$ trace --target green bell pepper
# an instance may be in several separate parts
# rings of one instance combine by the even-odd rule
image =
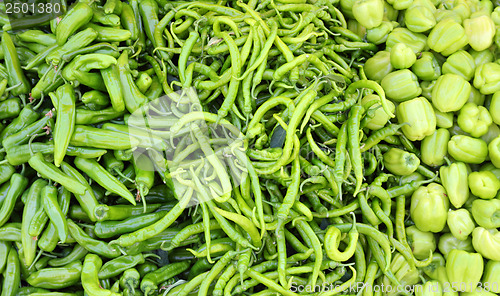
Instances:
[[[492,51],[488,49],[480,51],[475,51],[471,49],[471,50],[468,51],[472,56],[474,60],[475,67],[488,63],[493,62],[495,59],[494,55]]]
[[[433,253],[432,259],[429,265],[422,267],[421,269],[426,276],[433,280],[438,280],[440,275],[440,269],[442,268],[444,269],[446,261],[445,260],[442,254],[438,253],[440,252],[437,252]]]
[[[453,234],[449,233],[444,233],[439,237],[438,248],[441,253],[445,258],[446,259],[447,259],[451,251],[456,249],[458,250],[462,250],[471,252],[475,251],[472,245],[472,239],[470,238],[465,239],[467,240],[460,240],[453,236]]]
[[[482,106],[478,106],[473,103],[466,103],[461,109],[457,118],[457,122],[460,128],[464,131],[468,133],[472,136],[477,138],[487,133],[489,127],[492,123],[492,119],[490,114],[486,108]]]
[[[406,28],[399,27],[392,30],[392,31],[388,36],[386,43],[386,50],[390,50],[392,47],[398,43],[403,43],[413,49],[414,53],[418,53],[424,51],[427,43],[427,39],[426,35],[419,33],[415,33],[411,31]]]
[[[495,92],[491,98],[489,109],[490,114],[494,123],[500,125],[500,92]]]
[[[471,87],[471,92],[469,96],[469,98],[467,102],[469,102],[473,103],[477,105],[484,105],[485,100],[485,96],[484,94],[480,94],[482,93],[474,87]]]
[[[390,116],[381,108],[380,99],[379,95],[372,94],[364,96],[360,104],[365,105],[372,101],[378,101],[368,109],[376,109],[374,116],[370,119],[368,121],[366,125],[367,129],[376,130],[380,129],[386,125],[390,118]],[[396,108],[393,102],[387,99],[390,112],[394,112]]]
[[[446,261],[446,270],[449,281],[453,284],[452,287],[462,292],[470,292],[475,290],[481,278],[484,267],[483,259],[481,255],[477,253],[473,253],[461,250],[457,250],[455,249],[450,252]]]
[[[442,286],[440,282],[435,280],[430,280],[432,281],[427,281],[424,285],[418,286],[416,286],[415,292],[415,296],[442,296],[443,294],[443,290]]]
[[[406,137],[412,141],[421,140],[430,135],[433,134],[436,128],[436,118],[432,106],[428,100],[423,97],[418,97],[399,104],[396,111],[396,115],[399,123],[408,123],[408,125],[404,125],[401,129]]]
[[[416,56],[412,49],[403,43],[398,43],[391,48],[390,53],[390,59],[391,63],[395,69],[405,69],[409,68],[414,64],[416,60]]]
[[[440,167],[439,174],[443,185],[446,191],[448,198],[452,205],[456,208],[460,208],[465,203],[469,196],[468,175],[468,170],[466,164],[462,162],[456,162],[448,166],[444,166]]]
[[[494,198],[497,194],[500,187],[500,182],[494,174],[490,171],[482,171],[478,172],[474,172],[470,173],[468,177],[469,187],[472,193],[476,196],[480,198],[486,199],[490,199]]]
[[[386,96],[396,102],[403,102],[414,98],[420,95],[422,91],[419,85],[417,76],[407,69],[402,69],[390,73],[384,77],[381,81],[381,85],[385,92]],[[391,62],[392,65],[392,58],[390,58]],[[392,57],[392,50],[390,55]]]
[[[368,29],[374,28],[379,26],[383,22],[384,9],[384,5],[383,0],[356,0],[352,7],[352,12],[355,19],[363,26]]]
[[[449,208],[449,202],[444,188],[440,185],[436,183],[431,183],[427,186],[421,186],[413,193],[411,198],[410,215],[416,226],[419,230],[424,231],[439,232],[443,230],[446,224],[448,208]]]
[[[500,136],[499,136],[494,139],[488,144],[488,154],[490,159],[492,163],[495,167],[500,168]]]
[[[389,33],[393,30],[394,26],[393,22],[388,21],[384,21],[377,27],[366,30],[366,37],[367,41],[378,45],[383,43],[386,42]]]
[[[488,260],[485,267],[482,279],[483,287],[485,290],[497,293],[500,292],[500,261]]]
[[[430,81],[435,80],[441,76],[441,68],[436,58],[433,53],[425,51],[419,54],[417,59],[411,68],[412,72],[421,80]]]
[[[452,127],[453,125],[454,113],[452,112],[442,112],[434,108],[434,110],[436,117],[436,123],[437,127],[447,129]]]
[[[403,10],[407,9],[413,4],[413,0],[391,0],[393,1],[392,6],[397,10]]]
[[[433,89],[435,85],[437,80],[427,81],[423,80],[425,81],[421,81],[420,85],[422,89],[422,93],[421,95],[431,101],[432,97],[431,95],[432,93],[432,89]]]
[[[386,51],[379,51],[372,57],[367,60],[366,61],[363,67],[365,73],[367,77],[371,80],[377,81],[381,81],[384,77],[391,73],[393,69],[392,65],[390,61],[390,52]]]
[[[411,226],[406,228],[407,240],[412,250],[414,257],[421,260],[423,259],[427,259],[431,253],[435,251],[436,247],[436,241],[433,233],[431,232],[420,231],[417,227]]]
[[[467,36],[465,30],[460,23],[453,20],[454,19],[446,18],[437,23],[433,28],[429,34],[427,41],[427,45],[433,50],[440,53],[445,56],[449,56],[460,49],[464,47],[468,44]]]
[[[399,15],[399,11],[393,8],[393,7],[388,1],[384,1],[384,21],[388,21],[395,22],[397,21]],[[399,24],[398,25],[399,27]]]
[[[478,225],[488,229],[496,228],[500,227],[500,200],[498,199],[485,200],[477,199],[472,202],[471,211],[473,217],[475,221]]]
[[[426,6],[420,5],[411,5],[405,12],[405,16],[404,18],[405,24],[408,29],[413,32],[420,33],[425,32],[433,28],[436,24],[436,19],[433,10]]]
[[[460,50],[447,57],[446,61],[442,66],[442,73],[445,74],[452,73],[463,77],[466,81],[470,81],[473,78],[476,66],[473,58],[471,54],[464,50]]]
[[[387,295],[398,295],[397,291],[405,288],[405,287],[414,285],[418,283],[420,279],[419,276],[419,271],[415,267],[411,267],[403,256],[399,253],[395,253],[393,257],[390,265],[390,269],[395,276],[398,281],[400,285],[398,287],[392,286],[394,285],[385,275],[382,281],[383,285],[387,287]]]
[[[479,164],[486,160],[488,153],[488,148],[486,143],[484,140],[470,137],[463,135],[453,135],[448,143],[448,152],[455,160],[464,162],[468,163]]]
[[[454,211],[450,210],[448,213],[447,224],[453,236],[458,239],[463,241],[467,239],[474,229],[476,227],[469,211],[465,209],[459,209]]]
[[[435,85],[432,90],[432,103],[439,111],[444,112],[456,111],[460,110],[467,101],[469,97],[471,89],[471,85],[465,79],[458,75],[449,73],[443,75],[438,78]]]
[[[396,175],[402,176],[411,174],[416,171],[420,164],[420,159],[414,154],[398,148],[392,148],[383,155],[384,166],[387,170]]]
[[[447,154],[447,144],[450,139],[450,135],[449,130],[442,128],[436,130],[433,134],[426,137],[422,140],[421,145],[421,158],[422,162],[428,165],[433,167],[443,165],[445,162],[445,158]]]
[[[482,227],[476,227],[472,233],[472,241],[474,249],[484,257],[491,260],[500,261],[500,232],[496,229],[486,229]]]
[[[486,63],[482,65],[477,66],[475,72],[473,83],[474,87],[478,89],[481,93],[486,95],[494,93],[500,91],[500,65],[496,63],[492,62],[493,63]]]
[[[436,20],[438,22],[440,22],[446,19],[449,19],[453,21],[458,23],[462,23],[462,19],[458,13],[454,11],[443,8],[438,8],[435,14]]]
[[[481,12],[477,13],[474,13],[470,18],[463,21],[463,25],[468,39],[469,44],[473,49],[477,51],[481,51],[489,48],[493,43],[493,38],[495,35],[496,30],[495,28],[495,24],[490,16],[486,15]]]

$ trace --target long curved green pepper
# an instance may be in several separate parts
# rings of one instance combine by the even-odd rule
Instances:
[[[10,185],[2,204],[0,210],[0,227],[2,226],[9,220],[14,209],[14,207],[19,197],[21,196],[28,184],[28,179],[22,175],[16,173],[12,175],[10,181]]]
[[[9,251],[6,262],[6,266],[4,271],[2,275],[3,275],[2,293],[0,294],[3,296],[14,296],[19,288],[21,280],[21,266],[17,250],[12,247]]]
[[[59,167],[65,155],[75,126],[76,112],[76,101],[74,89],[70,84],[66,84],[58,88],[56,94],[58,97],[58,115],[56,119],[55,128],[53,133],[54,141],[54,164]]]
[[[24,257],[25,261],[28,266],[32,264],[36,256],[36,251],[37,241],[32,238],[28,233],[29,226],[32,219],[34,215],[37,210],[41,205],[41,201],[40,197],[42,188],[48,183],[42,179],[37,179],[30,187],[23,211],[21,230],[22,238],[22,244],[24,252]]]
[[[65,242],[68,235],[68,226],[66,222],[65,215],[62,211],[59,204],[57,199],[58,195],[56,187],[51,185],[47,185],[42,189],[41,193],[43,200],[43,206],[46,213],[49,218],[56,228],[60,240],[63,244]]]
[[[364,108],[360,105],[356,105],[351,108],[349,114],[349,118],[347,122],[348,146],[349,157],[353,167],[356,180],[356,184],[354,194],[355,197],[360,190],[363,182],[363,163],[361,155],[360,147],[359,134],[360,122],[361,118]]]

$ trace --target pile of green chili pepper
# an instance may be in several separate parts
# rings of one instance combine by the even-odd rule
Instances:
[[[63,14],[42,24],[24,21],[21,29],[11,27],[9,3],[0,3],[1,44],[0,62],[0,296],[225,295],[402,295],[491,296],[500,293],[500,117],[500,5],[494,0],[250,0],[240,1],[94,0],[60,1]]]

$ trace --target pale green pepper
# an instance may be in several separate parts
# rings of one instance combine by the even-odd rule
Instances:
[[[484,64],[492,62],[496,59],[495,58],[490,48],[485,50],[481,51],[468,50],[470,51],[467,51],[471,54],[474,59],[475,68],[476,67],[477,67]]]
[[[470,292],[475,290],[482,276],[484,265],[482,256],[480,254],[468,252],[461,250],[452,250],[446,260],[446,270],[449,281],[456,285],[452,287],[462,292]]]
[[[437,4],[433,2],[435,1],[438,1],[439,4],[441,0],[433,0],[434,1],[428,0],[414,0],[412,6],[410,7],[417,6],[422,6],[428,9],[429,9],[434,15],[437,10],[436,6]]]
[[[420,33],[425,32],[433,28],[436,24],[436,19],[432,10],[426,6],[418,5],[413,5],[406,10],[404,19],[406,27],[413,32]]]
[[[475,221],[478,225],[488,229],[496,228],[500,227],[500,200],[498,199],[485,200],[479,199],[475,199],[472,203],[471,212],[473,217]]]
[[[436,123],[437,127],[447,129],[452,127],[453,125],[453,120],[454,116],[453,112],[449,112],[445,113],[438,110],[434,108],[434,110],[436,117]]]
[[[498,125],[500,125],[500,92],[495,92],[492,97],[490,102],[489,111],[493,121],[495,123]]]
[[[486,108],[482,106],[478,106],[473,103],[466,103],[461,109],[457,118],[457,122],[460,128],[474,137],[480,137],[488,132],[488,128],[492,123],[492,119],[490,114]]]
[[[493,123],[489,126],[488,131],[488,132],[482,136],[481,135],[481,139],[485,141],[488,145],[495,139],[500,136],[500,128],[495,124]],[[489,154],[488,155],[491,160],[491,156],[492,157],[490,149],[488,149]]]
[[[438,232],[442,231],[446,224],[448,208],[449,208],[449,204],[445,189],[440,185],[436,183],[431,183],[427,186],[420,186],[412,195],[411,200],[410,215],[416,226],[419,230],[424,231]]]
[[[445,74],[450,73],[458,75],[463,77],[466,81],[470,81],[473,78],[475,70],[475,63],[473,57],[468,52],[463,50],[460,50],[447,57],[446,61],[442,66],[442,73]]]
[[[364,71],[367,77],[371,80],[377,81],[381,81],[384,77],[391,73],[393,69],[392,65],[390,61],[390,52],[386,51],[379,51],[372,57],[367,60],[364,65]]]
[[[398,18],[399,14],[399,11],[393,8],[391,4],[387,1],[384,1],[384,16],[383,20],[385,21],[396,22]]]
[[[415,292],[415,296],[442,296],[443,294],[443,290],[442,286],[440,282],[435,280],[430,280],[432,281],[428,281],[423,285],[419,287],[416,287]]]
[[[421,95],[431,101],[432,97],[432,89],[433,89],[435,85],[437,80],[432,80],[434,81],[422,81],[420,84],[420,85],[422,89],[422,93]]]
[[[441,253],[447,260],[449,255],[452,250],[461,250],[465,251],[472,252],[474,251],[471,238],[467,238],[466,240],[460,240],[453,236],[453,234],[449,233],[444,233],[439,237],[438,248]]]
[[[354,19],[353,11],[352,11],[354,3],[357,1],[355,0],[340,0],[340,8],[343,14],[346,18]]]
[[[496,229],[486,229],[482,227],[476,227],[472,233],[472,241],[474,249],[484,257],[491,260],[500,261],[500,232]]]
[[[403,69],[392,72],[387,75],[382,79],[381,84],[385,92],[386,96],[396,102],[403,102],[415,98],[421,94],[422,90],[419,85],[417,76],[407,69]]]
[[[367,41],[378,45],[384,43],[387,39],[389,33],[393,30],[394,26],[393,22],[388,21],[384,21],[377,27],[366,30],[366,37]]]
[[[428,258],[430,254],[436,250],[436,241],[433,233],[431,232],[420,231],[417,227],[411,226],[406,228],[407,240],[412,250],[414,257],[421,260]]]
[[[414,154],[403,150],[398,148],[392,148],[383,155],[384,167],[392,173],[396,175],[402,176],[409,175],[417,170],[420,164],[420,159]]]
[[[436,11],[435,15],[437,23],[438,22],[448,19],[452,20],[458,23],[462,23],[462,19],[458,13],[454,11],[442,8],[440,8]]]
[[[475,74],[473,82],[474,87],[478,89],[481,93],[486,95],[488,94],[492,94],[496,92],[500,91],[500,65],[496,63],[487,63],[476,67]]]
[[[427,45],[433,50],[440,53],[445,56],[448,56],[459,50],[464,47],[468,44],[467,37],[465,30],[460,24],[449,18],[447,18],[438,22],[434,27],[429,34],[427,41]]]
[[[486,160],[488,154],[488,150],[486,142],[484,140],[463,135],[453,135],[448,144],[448,152],[455,160],[463,162],[470,163],[479,164]]]
[[[380,103],[376,103],[368,109],[376,109],[375,114],[368,122],[366,125],[367,128],[373,130],[377,130],[385,126],[391,117],[380,107],[381,105]],[[362,98],[361,103],[363,105],[371,101],[375,101],[380,102],[380,97],[374,94],[369,94]],[[387,102],[389,107],[389,111],[393,113],[396,109],[394,103],[388,99]]]
[[[392,6],[397,10],[403,10],[407,9],[413,4],[413,0],[393,0]]]
[[[447,144],[450,139],[450,135],[449,130],[442,128],[436,130],[433,134],[426,137],[422,140],[421,145],[421,159],[424,164],[431,166],[439,166],[445,164],[445,158],[447,154]]]
[[[465,79],[458,75],[449,73],[443,75],[438,78],[435,85],[432,90],[432,103],[439,111],[444,112],[456,111],[460,110],[467,101],[469,97],[471,89],[471,85]]]
[[[471,193],[480,198],[487,199],[491,199],[495,197],[497,193],[500,188],[500,182],[492,172],[488,171],[481,171],[479,172],[473,172],[469,174],[468,179],[469,183],[469,187],[471,191]]]
[[[375,28],[381,24],[383,19],[384,11],[384,5],[382,0],[356,0],[352,7],[352,12],[355,19],[363,26],[367,29]]]
[[[474,229],[476,227],[469,211],[465,209],[459,209],[454,211],[450,210],[448,213],[447,224],[453,236],[458,239],[463,241],[467,239]]]
[[[432,106],[428,100],[422,97],[419,97],[399,104],[396,113],[399,124],[408,123],[408,125],[404,125],[401,129],[406,137],[412,141],[421,140],[430,135],[433,134],[436,128],[436,118]]]
[[[440,167],[439,174],[443,185],[446,190],[448,198],[452,205],[456,208],[460,208],[467,200],[469,196],[468,177],[468,170],[466,165],[462,162],[455,162],[448,166],[444,166]]]
[[[496,25],[500,26],[500,7],[495,7],[494,11],[491,13],[491,17],[493,21],[495,24]]]
[[[445,260],[443,256],[443,255],[438,252],[434,252],[430,264],[421,268],[421,269],[426,276],[433,280],[438,280],[440,275],[440,269],[444,269],[445,265]]]
[[[414,64],[416,60],[416,56],[412,49],[403,43],[398,43],[391,48],[390,55],[390,59],[391,63],[395,69],[405,69],[409,68]]]
[[[419,54],[417,59],[411,68],[412,72],[421,80],[430,81],[435,80],[441,76],[441,68],[437,60],[434,55],[430,52],[425,51]]]
[[[398,295],[397,291],[405,288],[406,287],[414,285],[418,283],[420,279],[419,276],[419,272],[414,266],[413,269],[403,256],[399,253],[395,253],[393,257],[390,265],[390,269],[398,281],[400,285],[399,287],[395,287],[393,283],[385,276],[382,281],[383,285],[387,287],[387,291],[386,295]]]
[[[492,163],[495,167],[500,168],[500,136],[499,136],[494,139],[488,144],[488,151],[490,159]]]
[[[351,31],[363,39],[366,34],[366,28],[359,24],[355,19],[351,18],[350,17],[347,21],[347,28]]]
[[[470,18],[463,21],[463,25],[468,39],[469,44],[473,49],[477,51],[481,51],[489,48],[493,43],[493,38],[496,32],[495,25],[493,21],[489,16],[479,12],[480,13],[472,14]]]
[[[485,96],[484,94],[480,94],[482,93],[474,87],[471,87],[471,92],[469,98],[467,102],[469,102],[473,103],[477,105],[484,105],[485,100]],[[491,113],[490,114],[491,116]]]
[[[500,292],[500,261],[488,260],[485,267],[482,279],[483,286],[485,290],[497,293]]]
[[[403,43],[410,47],[416,53],[422,52],[425,48],[427,43],[427,37],[423,34],[419,33],[415,33],[405,28],[398,27],[400,28],[394,28],[387,38],[386,45],[386,50],[388,50],[398,43]]]
[[[443,6],[455,12],[461,17],[462,21],[470,17],[471,13],[471,10],[469,4],[466,0],[444,0],[443,2]]]

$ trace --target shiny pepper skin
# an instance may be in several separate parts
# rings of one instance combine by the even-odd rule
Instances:
[[[411,201],[410,214],[412,219],[419,230],[424,231],[438,232],[442,231],[446,224],[448,208],[449,208],[449,203],[444,187],[436,183],[430,183],[429,185],[420,187],[412,194]],[[432,220],[432,224],[428,222]]]

